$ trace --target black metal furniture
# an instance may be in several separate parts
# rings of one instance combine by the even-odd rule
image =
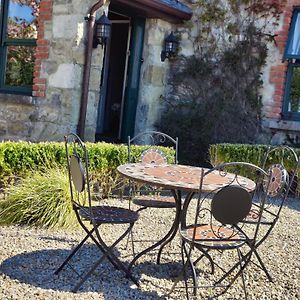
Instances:
[[[163,188],[167,188],[171,190],[176,203],[176,211],[172,225],[167,234],[160,240],[135,256],[128,267],[131,268],[139,258],[148,252],[158,247],[159,249],[157,258],[158,264],[162,252],[165,246],[173,240],[178,230],[182,213],[182,193],[185,192],[184,202],[189,201],[199,189],[199,182],[203,168],[176,164],[168,164],[158,165],[151,163],[147,164],[141,163],[133,163],[119,166],[117,169],[120,174],[129,179],[145,184]],[[225,177],[217,170],[211,172],[206,176],[202,186],[204,191],[209,192],[214,191],[223,186],[229,185],[235,178],[235,174],[229,174]],[[236,178],[243,186],[249,190],[253,190],[255,187],[255,183],[250,179],[240,176]],[[208,171],[208,169],[203,170]]]
[[[178,138],[173,138],[166,134],[158,131],[146,131],[140,133],[133,137],[128,136],[128,141],[127,145],[128,149],[128,162],[138,161],[145,164],[149,163],[154,164],[165,164],[169,161],[176,164],[178,163]],[[138,184],[134,181],[130,181],[129,184],[130,196],[129,201],[140,207],[137,211],[139,212],[148,208],[155,208],[159,209],[176,208],[176,202],[170,191],[165,189],[142,184]],[[134,145],[144,145],[144,148],[138,157],[132,157],[132,152],[131,150]],[[174,155],[167,157],[167,153],[165,153],[162,146],[172,147],[174,150]],[[133,254],[135,257],[134,244],[138,242],[142,242],[142,240],[133,237],[133,232],[131,232],[131,239],[133,250]],[[160,263],[160,256],[158,254],[157,263]],[[150,241],[156,245],[158,241]]]
[[[264,271],[269,281],[273,281],[272,277],[265,266],[257,248],[265,241],[266,241],[271,232],[278,221],[284,204],[286,200],[291,193],[294,193],[297,186],[296,178],[299,171],[299,166],[300,162],[299,158],[293,149],[288,146],[282,145],[280,146],[274,146],[269,148],[263,159],[262,168],[271,173],[271,181],[269,186],[266,190],[268,195],[267,202],[264,208],[261,220],[262,228],[260,237],[256,242],[254,249],[254,254],[257,259],[258,265],[252,258],[252,263],[253,263]],[[257,202],[253,202],[250,212],[244,222],[248,224],[256,226],[257,221],[259,205]]]
[[[88,153],[85,145],[76,134],[71,134],[65,136],[65,144],[70,185],[70,190],[72,202],[72,206],[77,218],[78,222],[86,233],[85,237],[77,246],[55,272],[57,274],[67,265],[70,260],[89,238],[99,247],[99,255],[95,263],[87,271],[80,275],[81,278],[72,291],[76,292],[81,286],[96,269],[106,257],[116,269],[120,270],[137,285],[139,284],[124,264],[112,251],[119,243],[131,230],[138,217],[138,213],[131,210],[118,207],[97,204],[92,200],[88,165]],[[116,240],[112,245],[108,246],[102,237],[101,225],[110,224],[114,226],[118,225],[125,227],[124,231]]]
[[[132,138],[128,135],[128,161],[130,164],[133,160],[131,149],[134,144],[142,145],[146,145],[144,149],[136,160],[141,163],[166,164],[167,162],[167,156],[160,146],[168,146],[174,148],[174,156],[171,157],[172,163],[178,164],[178,137],[174,139],[168,135],[164,133],[156,131],[145,131],[147,132],[142,132]],[[166,195],[166,191],[148,186],[139,186],[137,189],[134,185],[134,182],[131,182],[132,186],[131,190],[132,202],[141,207],[138,211],[148,208],[175,208],[176,206],[174,197],[171,195]]]
[[[237,162],[223,164],[209,170],[202,168],[198,193],[186,200],[183,207],[180,234],[182,242],[182,254],[183,270],[175,283],[173,289],[180,279],[184,278],[187,299],[190,299],[190,289],[194,290],[192,296],[196,296],[199,288],[204,288],[205,296],[210,299],[225,293],[238,278],[242,279],[244,295],[247,299],[244,271],[249,263],[254,252],[257,238],[260,229],[262,214],[268,196],[266,191],[270,183],[270,174],[253,164]],[[249,213],[254,200],[257,204],[257,217],[255,227],[250,232],[246,231],[242,222]],[[230,176],[229,184],[216,184],[214,189],[208,191],[204,184],[212,173],[217,171],[224,180]],[[247,186],[239,178],[240,173],[245,174],[255,182],[256,186]],[[266,190],[261,187],[265,186]]]

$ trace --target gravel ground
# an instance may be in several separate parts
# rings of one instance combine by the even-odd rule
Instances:
[[[134,268],[134,276],[139,279],[141,286],[137,288],[118,271],[114,270],[108,262],[104,261],[76,294],[69,292],[78,280],[76,273],[69,266],[56,276],[54,272],[70,251],[82,238],[83,234],[80,228],[72,230],[52,230],[15,226],[1,226],[0,231],[0,299],[121,299],[185,299],[184,289],[177,289],[168,297],[166,296],[173,283],[172,278],[180,269],[179,238],[176,238],[164,253],[161,265],[155,265],[155,252],[141,258]],[[265,262],[275,279],[274,283],[268,282],[263,272],[253,265],[250,265],[245,274],[249,299],[286,299],[291,300],[300,298],[300,232],[300,199],[289,199],[282,212],[281,218],[268,240],[260,249]],[[154,209],[149,209],[142,212],[135,229],[136,234],[145,239],[163,235],[170,225],[175,210],[169,209],[163,210],[163,214]],[[72,266],[78,272],[82,271],[97,258],[98,250],[92,243],[86,243],[72,262]],[[218,299],[244,299],[240,280],[226,294]],[[129,263],[132,257],[130,248],[126,249],[124,240],[116,253],[124,261]],[[110,240],[119,231],[114,228],[105,227],[106,239]],[[144,243],[136,243],[136,250],[142,249],[148,244]],[[206,299],[199,295],[197,299]]]

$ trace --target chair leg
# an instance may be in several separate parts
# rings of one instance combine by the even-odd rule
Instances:
[[[185,285],[185,291],[187,300],[189,300],[188,282],[187,280],[186,263],[184,257],[184,256],[186,253],[185,243],[184,241],[182,242],[181,253],[183,269],[182,271],[183,273],[183,277]]]
[[[127,279],[129,277],[138,287],[139,285],[138,281],[131,275],[131,274],[121,261],[114,255],[112,251],[115,246],[127,235],[134,225],[132,223],[128,228],[112,245],[108,247],[104,242],[99,233],[98,228],[94,228],[97,236],[99,240],[99,245],[101,245],[101,250],[102,248],[104,252],[103,254],[94,264],[90,269],[84,276],[76,285],[73,289],[72,292],[77,292],[78,290],[82,285],[88,278],[96,269],[106,257],[110,259],[109,260],[114,262],[113,265],[118,267],[117,268],[117,269],[121,269],[126,275]]]
[[[240,251],[240,254],[239,261],[219,280],[215,283],[215,286],[218,285],[228,276],[238,267],[240,267],[240,269],[231,280],[229,283],[222,292],[216,295],[217,296],[223,295],[232,285],[235,281],[240,275],[243,275],[243,272],[246,267],[250,262],[252,254],[253,249],[251,249],[246,255],[242,255]]]
[[[86,241],[90,236],[90,234],[95,230],[93,230],[88,234],[87,234],[85,238],[81,241],[71,253],[65,260],[61,265],[54,273],[56,275],[60,274],[59,273],[65,266],[76,253],[80,248]]]
[[[189,251],[190,253],[188,253],[188,251],[186,247],[186,243],[183,244],[183,249],[185,254],[187,258],[187,261],[190,267],[192,272],[193,288],[193,294],[196,298],[197,292],[197,276],[196,272],[195,267],[191,259],[191,250]],[[187,282],[185,279],[186,285],[186,292],[188,292],[187,289]],[[186,271],[184,267],[184,276],[186,276]]]
[[[242,266],[242,255],[240,249],[237,249],[237,251],[239,259],[240,267],[241,271],[241,275],[243,286],[245,297],[246,300],[247,300],[247,296],[246,287],[245,281],[244,274]]]
[[[214,274],[215,268],[215,263],[214,263],[212,258],[208,253],[208,249],[206,252],[204,249],[198,248],[197,249],[203,253],[199,258],[194,261],[194,266],[196,266],[200,260],[204,257],[205,257],[209,260],[211,267],[211,274]]]
[[[260,268],[263,270],[267,277],[270,282],[273,282],[273,278],[272,277],[268,271],[259,255],[256,249],[253,250],[253,251],[256,257],[257,258],[260,265]]]

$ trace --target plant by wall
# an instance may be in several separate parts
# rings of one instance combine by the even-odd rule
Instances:
[[[180,141],[180,152],[182,161],[192,163],[203,163],[207,158],[207,152],[209,144],[222,142],[237,143],[255,143],[260,132],[261,108],[260,89],[262,85],[261,73],[267,57],[267,44],[274,40],[273,30],[279,20],[282,1],[240,0],[229,0],[225,1],[213,0],[198,0],[194,7],[194,12],[199,14],[195,24],[198,33],[194,41],[194,56],[182,58],[171,66],[170,85],[169,93],[163,100],[165,104],[165,110],[159,126],[161,130],[165,131],[174,136],[178,136]]]

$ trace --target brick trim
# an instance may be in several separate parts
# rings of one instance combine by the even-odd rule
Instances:
[[[37,39],[37,43],[35,57],[34,75],[32,95],[38,97],[45,97],[46,91],[46,79],[41,77],[41,69],[42,61],[49,57],[49,48],[50,44],[49,40],[45,39],[44,34],[44,23],[52,19],[52,10],[53,0],[42,0],[40,3],[39,15],[38,18]]]
[[[284,98],[284,92],[287,69],[287,62],[282,62],[275,66],[271,67],[270,74],[270,78],[269,82],[274,85],[275,89],[273,102],[273,106],[266,112],[266,117],[273,119],[281,119],[281,114],[282,106]],[[292,16],[294,8],[300,5],[300,0],[288,0],[283,9],[283,24],[281,30],[277,31],[275,40],[276,44],[281,56],[283,56],[287,40]]]

